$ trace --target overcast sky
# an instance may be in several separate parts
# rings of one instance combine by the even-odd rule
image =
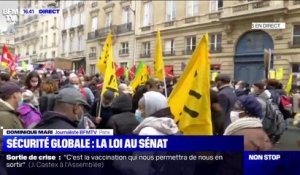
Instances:
[[[13,9],[17,9],[18,7],[18,1],[1,0],[0,3],[0,31],[6,31],[8,25],[6,21],[6,19],[2,14],[2,9],[6,9],[8,8]]]

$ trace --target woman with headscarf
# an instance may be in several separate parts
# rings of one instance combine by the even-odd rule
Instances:
[[[158,92],[152,91],[148,91],[150,92],[145,93],[139,102],[139,107],[135,114],[136,118],[140,123],[135,129],[133,132],[134,134],[143,135],[172,135],[176,134],[180,131],[179,130],[176,124],[173,119],[173,116],[170,111],[170,108],[168,107],[167,98],[160,93]]]

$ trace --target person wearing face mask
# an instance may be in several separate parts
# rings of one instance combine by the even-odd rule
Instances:
[[[74,88],[65,88],[61,90],[60,90],[56,98],[55,106],[53,111],[49,111],[44,114],[40,123],[36,125],[35,129],[73,129],[78,128],[79,121],[81,120],[84,115],[84,108],[88,108],[89,106],[87,102],[85,100],[80,92]]]
[[[130,94],[123,93],[125,94],[121,94],[113,100],[111,107],[113,115],[108,120],[106,128],[114,130],[114,134],[119,135],[133,135],[132,131],[138,126],[139,122],[135,119],[135,114],[131,112],[132,108],[132,98]]]
[[[143,135],[174,135],[179,133],[179,130],[174,120],[169,107],[168,108],[167,98],[160,93],[155,91],[152,91],[145,93],[139,102],[139,107],[135,114],[137,121],[141,123],[135,128],[133,132],[134,134]]]
[[[34,98],[32,102],[35,107],[38,107],[39,105],[39,101],[38,101],[40,96],[42,95],[40,88],[42,81],[38,73],[39,72],[32,71],[34,72],[30,72],[27,76],[25,82],[25,90],[29,90],[33,92],[34,96]]]
[[[249,117],[258,118],[262,120],[263,119],[263,115],[262,108],[260,104],[257,99],[253,96],[241,96],[235,104],[233,109],[230,113],[230,117],[231,123],[232,123],[241,118]]]
[[[243,81],[239,81],[235,86],[235,92],[237,97],[243,96],[244,95],[248,95],[249,93],[249,89],[247,89],[247,83]]]

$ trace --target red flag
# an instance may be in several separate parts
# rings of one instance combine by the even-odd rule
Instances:
[[[131,80],[133,80],[135,76],[136,66],[134,65],[130,68],[129,72],[129,76]]]
[[[116,74],[117,78],[118,78],[125,74],[125,67],[121,67],[117,69]]]
[[[9,51],[9,49],[4,45],[2,49],[2,55],[1,62],[8,67],[11,75],[14,75],[16,72],[16,63],[14,58]]]
[[[79,70],[79,74],[84,75],[85,75],[85,71],[83,65],[81,65]]]
[[[4,45],[2,49],[2,57],[1,62],[8,66],[12,65],[14,63],[14,59],[13,57],[6,46]]]
[[[165,68],[165,72],[167,77],[174,77],[173,68],[172,66],[166,66]]]

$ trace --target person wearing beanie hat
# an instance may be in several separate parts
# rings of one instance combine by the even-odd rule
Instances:
[[[34,95],[31,90],[26,90],[26,91],[22,93],[23,101],[22,105],[18,108],[19,114],[20,112],[20,116],[23,126],[27,129],[31,129],[41,121],[41,114],[37,108],[33,105]]]
[[[263,125],[259,119],[255,118],[245,117],[247,118],[241,118],[230,124],[226,129],[224,133],[224,135],[243,135],[244,137],[244,149],[247,151],[267,151],[271,150],[272,146],[272,145],[269,138],[263,129]]]
[[[255,97],[251,96],[242,96],[242,97],[238,99],[238,100],[235,104],[234,109],[231,111],[230,116],[231,122],[233,122],[240,118],[250,117],[262,119],[263,117],[262,108],[260,104]]]

